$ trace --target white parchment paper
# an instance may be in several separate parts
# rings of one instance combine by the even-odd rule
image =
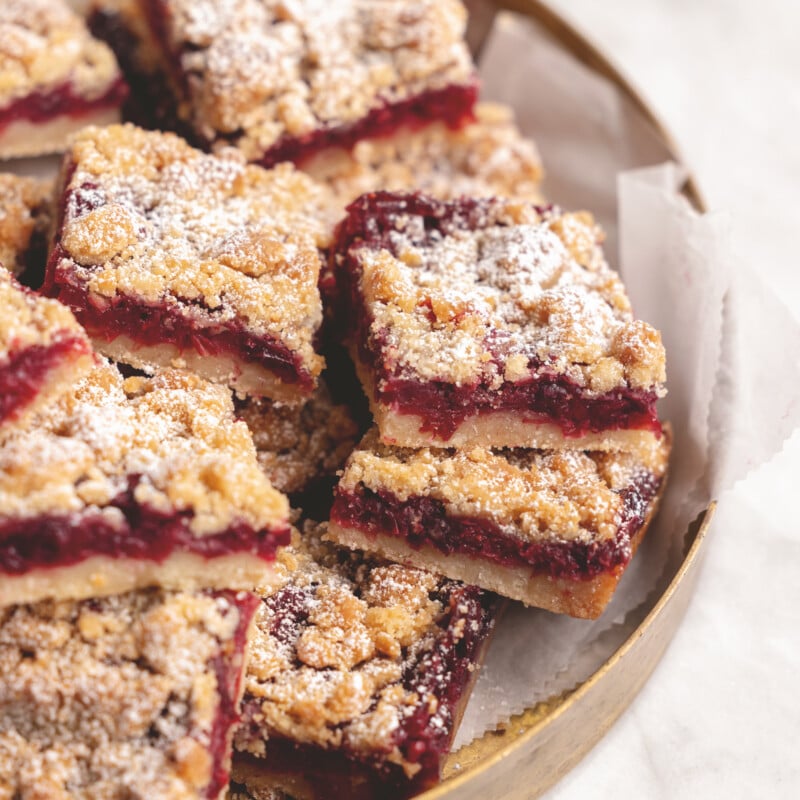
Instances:
[[[514,106],[522,130],[537,140],[547,171],[546,194],[564,207],[590,209],[606,230],[608,259],[621,269],[637,315],[661,329],[668,357],[668,393],[659,410],[673,425],[674,447],[668,486],[660,512],[605,614],[597,621],[575,620],[513,604],[501,621],[455,743],[455,749],[534,704],[577,686],[598,669],[642,620],[681,564],[687,526],[705,507],[750,470],[770,459],[800,422],[800,326],[758,278],[752,267],[739,263],[730,248],[726,215],[696,213],[678,192],[685,175],[672,163],[658,133],[614,85],[589,70],[531,23],[511,14],[499,17],[481,62],[484,96]]]

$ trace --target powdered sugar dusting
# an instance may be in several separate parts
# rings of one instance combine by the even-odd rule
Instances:
[[[473,69],[463,38],[466,16],[463,6],[455,0],[424,0],[411,4],[399,0],[377,3],[366,0],[327,2],[323,0],[218,0],[162,0],[163,12],[169,48],[181,70],[174,83],[186,87],[192,124],[210,142],[220,135],[232,136],[252,161],[283,136],[299,136],[317,128],[340,125],[358,120],[385,102],[396,102],[426,91],[471,80]]]
[[[520,381],[542,371],[564,375],[591,392],[607,392],[619,386],[659,390],[664,378],[664,351],[656,330],[633,319],[620,277],[607,266],[599,246],[600,234],[589,214],[566,214],[557,209],[540,210],[511,201],[488,201],[476,206],[468,221],[458,201],[440,206],[451,212],[450,222],[431,228],[420,215],[397,213],[394,229],[386,229],[385,248],[359,244],[352,254],[361,270],[360,289],[372,319],[371,332],[375,339],[386,339],[381,354],[383,370],[463,385],[479,381],[496,389],[505,381]]]
[[[256,530],[284,525],[288,510],[285,498],[273,489],[258,467],[254,448],[245,424],[234,420],[230,392],[187,374],[168,372],[147,380],[132,378],[124,382],[115,367],[103,362],[72,392],[40,416],[35,425],[16,434],[0,448],[0,516],[7,518],[32,517],[42,514],[72,514],[102,510],[113,525],[123,521],[111,502],[134,482],[135,501],[166,512],[192,511],[190,527],[197,536],[219,533],[238,520],[245,520]]]
[[[0,663],[5,674],[0,689],[0,793],[5,797],[112,797],[205,798],[215,764],[220,764],[224,754],[212,751],[212,728],[224,709],[216,669],[223,669],[230,680],[242,666],[242,641],[237,639],[237,629],[249,616],[251,605],[237,597],[149,591],[77,603],[51,602],[0,610]],[[224,661],[218,658],[223,652],[232,656]]]
[[[231,150],[223,157],[210,156],[193,149],[173,135],[142,131],[131,126],[113,126],[103,129],[89,129],[78,137],[69,156],[75,169],[66,188],[67,205],[61,240],[64,255],[56,270],[84,286],[91,304],[103,309],[117,294],[131,297],[145,305],[165,305],[186,320],[186,326],[205,328],[234,321],[254,335],[271,335],[291,351],[299,353],[310,374],[319,374],[323,360],[313,352],[312,337],[321,320],[321,303],[316,284],[320,268],[319,247],[327,245],[333,227],[328,192],[287,164],[270,171],[247,165]]]
[[[36,91],[58,88],[68,82],[76,92],[89,99],[101,96],[119,79],[119,71],[114,56],[107,46],[91,37],[83,20],[62,0],[4,0],[0,6],[0,108]]]

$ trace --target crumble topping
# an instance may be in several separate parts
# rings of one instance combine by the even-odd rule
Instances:
[[[602,233],[588,212],[568,213],[556,208],[539,208],[513,200],[475,200],[466,212],[461,204],[431,204],[434,209],[455,214],[438,229],[426,230],[422,214],[403,213],[404,195],[398,195],[393,229],[383,230],[381,246],[353,243],[348,251],[360,275],[360,292],[372,319],[370,331],[373,337],[386,336],[382,348],[383,370],[466,385],[479,381],[496,390],[506,381],[522,381],[537,371],[563,374],[591,393],[603,394],[623,385],[662,393],[660,384],[665,380],[665,358],[659,332],[633,317],[621,279],[607,264],[601,250]],[[369,218],[372,209],[358,209]]]
[[[454,131],[441,123],[432,124],[418,131],[404,131],[393,136],[358,142],[351,152],[335,151],[323,154],[303,165],[305,171],[330,185],[342,209],[362,194],[379,190],[398,191],[418,190],[442,199],[451,199],[461,196],[482,197],[501,196],[541,203],[541,184],[543,173],[539,155],[533,142],[522,137],[514,122],[513,111],[508,107],[492,103],[479,103],[475,109],[477,121]]]
[[[102,510],[111,524],[122,526],[125,521],[120,511],[109,504],[134,481],[134,501],[165,512],[191,511],[190,528],[197,537],[219,533],[241,520],[258,530],[285,525],[288,514],[288,501],[271,486],[259,468],[251,438],[245,424],[234,420],[231,392],[188,373],[166,371],[151,378],[123,378],[115,367],[103,361],[69,394],[40,416],[34,425],[10,439],[0,449],[0,517],[32,517],[42,514],[73,514]]]
[[[358,437],[358,429],[347,406],[334,403],[326,386],[321,383],[313,396],[302,406],[281,405],[262,398],[248,398],[237,405],[237,416],[247,424],[253,437],[259,464],[275,488],[287,494],[293,494],[305,490],[316,479],[334,475],[352,451]]]
[[[188,96],[192,125],[209,142],[220,136],[241,148],[250,160],[256,159],[283,136],[300,136],[319,128],[340,126],[361,119],[369,112],[431,90],[471,82],[474,70],[463,38],[467,12],[458,0],[385,0],[377,4],[371,0],[284,0],[148,0],[152,12],[166,28],[167,46],[181,74],[175,77]]]
[[[14,274],[19,275],[25,267],[25,254],[35,238],[43,240],[49,227],[51,211],[50,207],[53,191],[52,182],[0,172],[0,265],[4,266]]]
[[[312,348],[312,337],[323,316],[317,282],[321,262],[318,248],[328,246],[332,225],[329,195],[326,190],[287,163],[269,171],[246,164],[232,148],[219,156],[210,156],[190,147],[179,137],[125,125],[86,129],[74,141],[70,156],[75,168],[66,188],[66,210],[61,243],[67,254],[56,269],[73,269],[90,293],[89,301],[102,307],[118,294],[131,296],[151,305],[166,305],[178,311],[192,325],[207,327],[237,321],[249,332],[273,335],[294,352],[299,352],[310,373],[319,374],[323,361]]]
[[[244,723],[234,739],[237,749],[263,756],[273,736],[364,756],[386,757],[413,774],[416,766],[405,762],[392,737],[404,719],[426,702],[436,711],[437,698],[418,695],[403,678],[434,645],[442,629],[437,625],[447,608],[449,589],[458,586],[426,571],[387,562],[323,542],[324,524],[295,535],[293,546],[279,555],[279,569],[284,570],[284,587],[266,598],[256,616],[256,631],[245,684]],[[453,725],[444,715],[436,724]],[[441,715],[450,713],[442,706]]]
[[[101,97],[120,76],[114,55],[107,46],[91,37],[82,19],[62,0],[4,0],[0,7],[0,108],[34,92],[59,88],[67,82],[76,93],[90,100]]]
[[[215,762],[223,755],[213,751],[212,729],[220,711],[221,692],[217,684],[216,661],[225,653],[225,671],[239,672],[243,658],[236,637],[241,612],[237,596],[141,591],[125,595],[78,602],[48,602],[0,609],[0,665],[5,676],[0,684],[0,797],[106,800],[124,797],[170,798],[177,800],[205,798]]]
[[[382,444],[374,427],[347,461],[339,487],[342,491],[353,492],[365,487],[375,492],[389,492],[403,502],[418,495],[442,501],[449,515],[488,518],[509,533],[529,539],[550,539],[588,542],[614,538],[620,523],[623,500],[620,495],[643,471],[660,479],[665,475],[669,450],[668,436],[644,441],[635,452],[604,452],[470,449],[462,450],[427,448],[412,450]]]
[[[0,368],[4,365],[12,354],[32,346],[48,346],[66,336],[85,340],[86,350],[90,349],[85,333],[68,308],[57,301],[42,297],[23,287],[5,270],[0,269]]]

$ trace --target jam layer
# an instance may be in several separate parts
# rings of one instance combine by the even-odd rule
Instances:
[[[477,84],[453,85],[426,92],[397,103],[384,103],[353,124],[320,128],[299,137],[284,136],[264,153],[257,163],[268,168],[284,160],[300,164],[314,155],[328,148],[352,149],[360,140],[390,136],[402,128],[406,130],[417,130],[434,122],[442,122],[454,130],[475,120],[473,110],[478,94]]]
[[[182,352],[193,350],[204,356],[229,355],[244,363],[255,364],[273,373],[285,383],[298,385],[306,393],[313,391],[315,384],[311,375],[301,364],[301,358],[272,336],[251,334],[240,322],[213,323],[202,327],[193,325],[187,318],[166,305],[157,306],[147,305],[132,297],[118,294],[102,306],[94,303],[81,284],[66,274],[61,281],[48,283],[48,292],[70,308],[91,337],[110,342],[123,334],[142,346],[172,344]],[[55,264],[67,254],[57,246],[50,264]]]
[[[448,515],[445,503],[431,497],[413,496],[404,501],[389,492],[375,492],[360,485],[355,492],[338,490],[331,513],[331,520],[344,528],[353,528],[370,536],[384,535],[400,537],[416,550],[430,544],[445,555],[458,554],[490,561],[509,567],[527,567],[533,574],[573,580],[589,580],[601,574],[614,572],[625,567],[631,558],[630,540],[643,523],[660,486],[660,480],[648,473],[643,473],[621,493],[624,505],[616,537],[599,542],[552,540],[531,541],[505,532],[490,519]]]
[[[376,798],[405,798],[431,787],[439,781],[442,763],[448,752],[495,620],[498,602],[495,596],[476,587],[447,581],[436,594],[445,609],[434,643],[406,665],[403,676],[404,688],[416,692],[421,698],[436,697],[435,707],[426,699],[408,710],[394,734],[392,745],[400,751],[404,760],[420,767],[410,780],[402,767],[387,758],[390,752],[357,753],[344,746],[335,750],[295,742],[276,736],[270,736],[265,759],[254,760],[261,770],[298,774],[313,787],[314,796],[342,800],[372,800]],[[307,618],[309,605],[302,596],[303,589],[289,586],[265,600],[276,613],[271,635],[291,646],[292,632]],[[248,714],[257,718],[257,704],[244,710],[246,727]],[[257,721],[249,720],[252,736],[260,736]]]
[[[0,368],[0,423],[15,417],[34,400],[46,383],[49,373],[66,362],[90,353],[86,340],[79,337],[67,334],[60,337],[48,346],[36,345],[12,353],[8,362]]]
[[[206,794],[207,800],[216,800],[229,781],[229,738],[234,727],[240,721],[239,702],[244,674],[245,655],[250,624],[259,606],[260,600],[255,594],[223,592],[219,595],[225,597],[238,612],[238,623],[231,643],[233,652],[220,652],[213,658],[212,665],[216,676],[219,695],[219,705],[209,738],[208,747],[213,760],[212,776]]]
[[[458,386],[444,381],[424,381],[412,375],[387,368],[384,354],[390,346],[391,330],[372,330],[373,318],[359,290],[361,270],[352,250],[364,247],[374,250],[385,249],[397,255],[393,235],[398,216],[418,216],[422,219],[420,245],[430,237],[440,238],[455,230],[479,228],[483,215],[483,201],[466,198],[447,204],[421,195],[397,195],[386,192],[377,192],[360,198],[348,207],[348,216],[338,227],[334,251],[343,258],[338,269],[336,295],[333,300],[338,318],[339,335],[357,341],[359,359],[373,376],[374,400],[400,414],[413,415],[422,419],[421,430],[446,442],[468,418],[499,411],[518,412],[526,422],[556,424],[565,437],[579,437],[589,433],[627,429],[648,430],[660,436],[662,429],[656,410],[657,392],[623,386],[602,394],[590,394],[574,381],[532,357],[528,362],[529,377],[517,382],[506,381],[498,389],[479,383]],[[502,375],[502,358],[499,345],[495,360]]]
[[[70,515],[45,515],[28,519],[11,518],[0,522],[0,572],[10,575],[21,575],[37,569],[71,566],[98,555],[116,559],[134,559],[162,563],[175,552],[187,552],[209,559],[237,553],[248,553],[267,561],[273,561],[277,547],[289,544],[290,536],[289,527],[260,531],[241,521],[214,535],[197,536],[190,530],[191,512],[164,512],[136,502],[134,496],[136,480],[132,478],[130,488],[115,498],[108,506],[122,513],[123,521],[116,526],[99,510]]]
[[[56,88],[45,91],[39,90],[18,99],[0,109],[0,132],[11,123],[20,120],[24,120],[34,123],[42,123],[61,116],[79,117],[92,112],[121,106],[127,95],[127,86],[122,78],[118,78],[103,94],[95,98],[86,98],[76,93],[71,83],[67,82]]]

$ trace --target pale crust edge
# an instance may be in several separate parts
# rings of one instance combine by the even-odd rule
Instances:
[[[249,554],[236,553],[209,559],[190,553],[176,553],[159,563],[140,559],[118,559],[96,556],[71,566],[32,570],[22,575],[0,575],[0,606],[36,602],[46,599],[65,599],[78,600],[126,593],[133,590],[156,586],[171,590],[194,591],[203,589],[230,590],[251,590],[257,587],[277,587],[281,584],[269,563]]]
[[[92,342],[97,351],[116,361],[129,364],[145,371],[150,371],[155,367],[187,369],[214,383],[227,385],[239,393],[255,397],[265,397],[287,404],[300,404],[309,397],[296,385],[284,383],[267,369],[254,364],[240,361],[233,356],[202,355],[194,351],[187,350],[182,352],[175,346],[167,343],[155,345],[141,345],[129,337],[121,335],[110,341],[92,336]]]
[[[527,605],[579,618],[595,619],[600,616],[611,599],[622,575],[627,567],[619,567],[612,573],[601,574],[590,580],[572,580],[541,575],[532,576],[527,568],[506,566],[460,554],[445,555],[431,545],[424,544],[419,550],[413,548],[403,539],[385,533],[372,537],[352,527],[344,528],[331,520],[328,529],[328,536],[332,541],[350,548],[378,554],[389,559],[444,575],[449,578],[478,586]],[[667,480],[663,480],[657,496],[651,501],[646,518],[631,540],[632,558],[657,510]]]
[[[65,114],[57,116],[47,122],[33,123],[23,119],[10,122],[0,134],[0,159],[41,156],[63,152],[67,149],[70,137],[85,127],[91,125],[104,126],[120,122],[121,116],[119,108],[103,108],[91,110],[79,115]]]
[[[550,423],[526,422],[519,413],[507,411],[490,412],[467,418],[448,440],[441,440],[431,433],[420,431],[424,421],[419,415],[400,414],[375,400],[374,382],[370,371],[355,355],[353,347],[350,351],[356,366],[357,374],[368,400],[374,420],[379,429],[381,443],[409,448],[436,447],[468,449],[473,447],[590,450],[635,452],[654,439],[655,434],[645,430],[619,430],[590,433],[577,437],[565,437],[559,427]]]

